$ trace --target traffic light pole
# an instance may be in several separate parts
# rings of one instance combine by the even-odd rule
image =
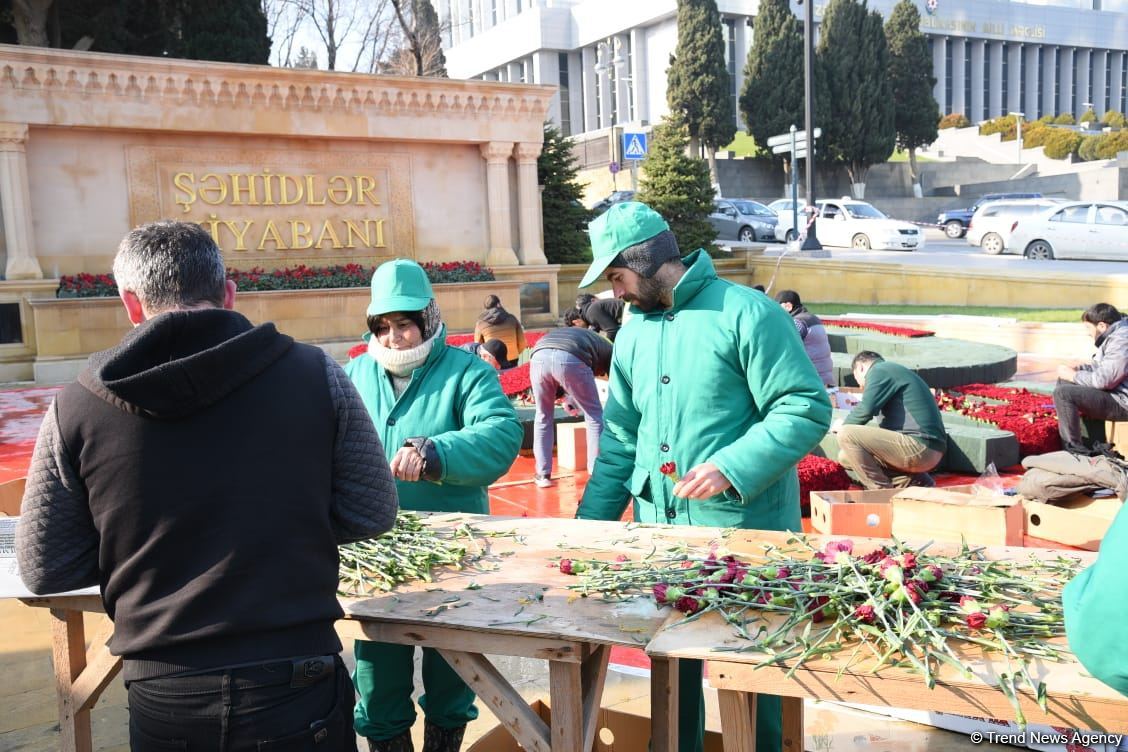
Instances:
[[[804,9],[804,52],[805,74],[805,129],[807,134],[814,134],[814,109],[815,99],[814,64],[814,23],[813,12],[814,0],[804,0],[802,4]],[[815,150],[813,137],[809,137],[807,155],[805,160],[807,201],[808,207],[815,207],[814,175],[815,177],[814,160]],[[800,250],[821,250],[822,248],[816,234],[816,214],[810,218],[806,236]]]

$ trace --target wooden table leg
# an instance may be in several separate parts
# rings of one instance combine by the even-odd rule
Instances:
[[[63,752],[92,752],[92,743],[89,708],[79,707],[75,701],[74,686],[86,666],[86,651],[82,611],[51,608],[50,612],[52,617],[52,651],[58,702],[61,739],[60,748]]]
[[[550,682],[550,703],[552,712],[551,749],[555,752],[575,752],[581,749],[584,735],[583,696],[582,665],[551,660],[549,664]]]
[[[598,729],[598,723],[603,692],[607,675],[611,646],[603,645],[595,648],[591,655],[587,657],[581,665],[583,728],[583,743],[582,752],[589,752],[593,747]]]
[[[678,681],[679,659],[651,656],[651,752],[678,752]]]
[[[804,752],[804,702],[802,698],[792,697],[781,697],[782,709],[782,752]]]
[[[745,752],[756,749],[756,694],[732,690],[718,689],[718,695],[724,752]]]

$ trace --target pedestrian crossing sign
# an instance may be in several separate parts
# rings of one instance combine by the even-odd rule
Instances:
[[[623,154],[624,160],[644,160],[648,152],[647,134],[643,133],[624,133],[622,137]]]

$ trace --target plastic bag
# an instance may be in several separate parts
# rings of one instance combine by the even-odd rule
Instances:
[[[1007,490],[1003,480],[998,473],[994,463],[990,463],[973,485],[975,494],[992,495],[1007,495]]]

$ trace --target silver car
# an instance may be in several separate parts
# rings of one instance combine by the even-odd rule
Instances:
[[[982,204],[975,212],[968,225],[966,237],[968,244],[980,247],[986,254],[995,255],[1007,252],[1012,228],[1020,219],[1031,216],[1061,203],[1061,199],[1017,199],[1013,200],[1003,200]]]
[[[777,219],[775,212],[759,202],[741,199],[715,199],[714,210],[709,219],[718,234],[718,239],[738,240],[742,242],[775,241],[775,227]]]
[[[767,205],[778,217],[775,233],[775,239],[779,242],[789,242],[798,238],[800,229],[805,225],[807,218],[804,211],[805,201],[801,199],[793,202],[791,199],[786,198],[773,201]],[[796,217],[793,216],[793,207],[797,208]],[[794,217],[798,221],[799,227],[793,222]]]
[[[1128,201],[1072,201],[1056,205],[1031,217],[1018,220],[1011,232],[1010,246],[1027,258],[1041,260],[1060,258],[1094,260],[1128,260]]]

